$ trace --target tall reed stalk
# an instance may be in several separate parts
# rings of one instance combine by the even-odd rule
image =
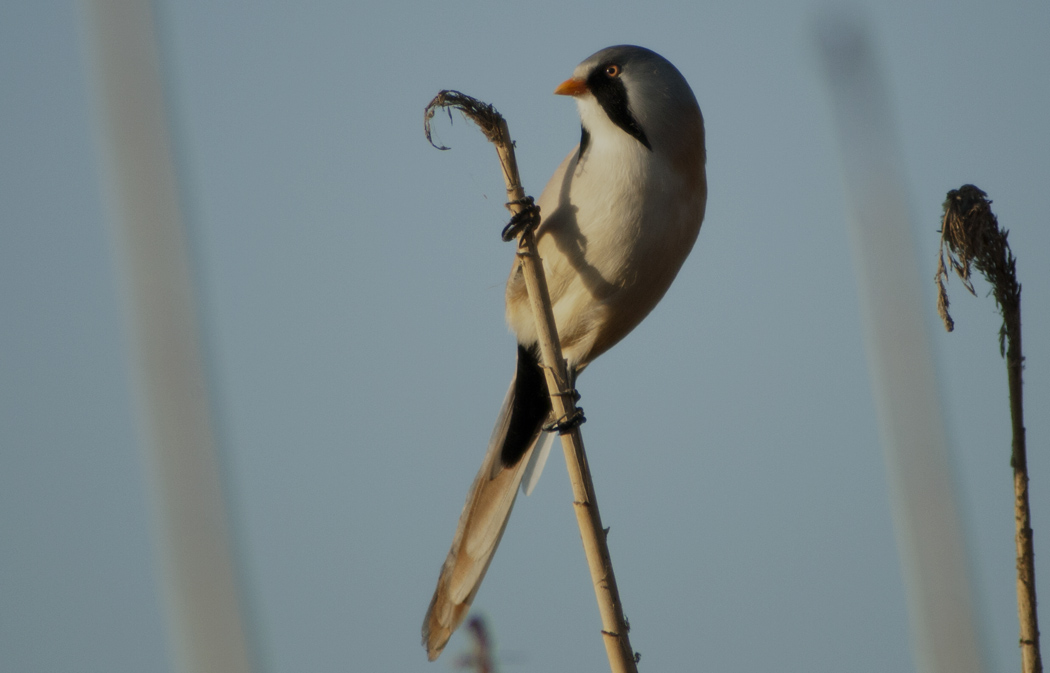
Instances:
[[[980,272],[992,286],[992,293],[1003,317],[999,335],[1000,355],[1006,359],[1012,432],[1011,465],[1013,469],[1018,610],[1023,673],[1042,673],[1036,605],[1033,540],[1029,500],[1025,431],[1023,416],[1023,366],[1020,299],[1021,287],[1016,278],[1015,259],[1008,244],[1008,231],[1000,229],[985,192],[972,185],[965,185],[948,193],[944,206],[939,259],[935,278],[938,286],[938,311],[948,331],[952,331],[955,325],[949,314],[945,282],[949,277],[949,267],[957,274],[969,292],[976,295],[971,279],[971,268]]]

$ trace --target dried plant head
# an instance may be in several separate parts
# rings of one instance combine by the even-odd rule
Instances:
[[[460,110],[464,115],[476,123],[489,141],[494,143],[505,142],[504,134],[503,117],[492,105],[485,103],[463,93],[453,90],[442,90],[426,107],[424,113],[424,130],[426,138],[434,147],[440,150],[449,150],[446,146],[436,144],[432,139],[430,122],[438,108],[446,108],[451,122],[451,112],[453,108]]]
[[[456,667],[463,670],[472,670],[476,673],[497,673],[496,665],[492,650],[491,639],[484,619],[474,616],[468,623],[468,628],[473,637],[474,643],[474,649],[473,653],[461,656],[456,663]]]
[[[959,189],[950,191],[943,206],[944,212],[941,233],[941,249],[942,261],[945,248],[947,248],[951,265],[971,294],[975,293],[970,277],[970,262],[978,256],[983,248],[983,232],[988,226],[988,217],[992,220],[992,228],[996,227],[985,192],[972,185],[965,185]]]
[[[944,206],[938,267],[935,279],[938,285],[938,310],[948,331],[952,331],[954,324],[947,310],[949,304],[945,284],[948,277],[947,265],[952,268],[970,293],[976,295],[971,278],[971,267],[981,273],[992,286],[992,293],[1004,318],[1004,323],[1000,333],[1000,348],[1004,352],[1008,321],[1019,312],[1020,286],[1016,280],[1015,259],[1008,245],[1008,231],[1000,229],[986,193],[973,185],[965,185],[956,190],[949,191]],[[948,265],[944,262],[948,256]]]

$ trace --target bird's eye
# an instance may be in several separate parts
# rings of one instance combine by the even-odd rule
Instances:
[[[605,75],[611,78],[618,77],[621,73],[621,67],[615,64],[611,64],[605,68]]]

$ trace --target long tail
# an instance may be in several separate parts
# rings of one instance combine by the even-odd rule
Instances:
[[[483,462],[468,494],[449,553],[444,564],[422,628],[422,638],[431,662],[438,657],[452,634],[466,616],[503,534],[543,422],[551,410],[544,380],[535,353],[519,345],[517,370],[504,401]]]

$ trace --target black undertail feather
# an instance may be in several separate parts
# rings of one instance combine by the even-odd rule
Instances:
[[[519,344],[513,406],[506,436],[501,453],[501,461],[504,467],[510,467],[517,464],[532,444],[551,411],[551,405],[547,389],[545,377],[535,346],[527,348]]]

